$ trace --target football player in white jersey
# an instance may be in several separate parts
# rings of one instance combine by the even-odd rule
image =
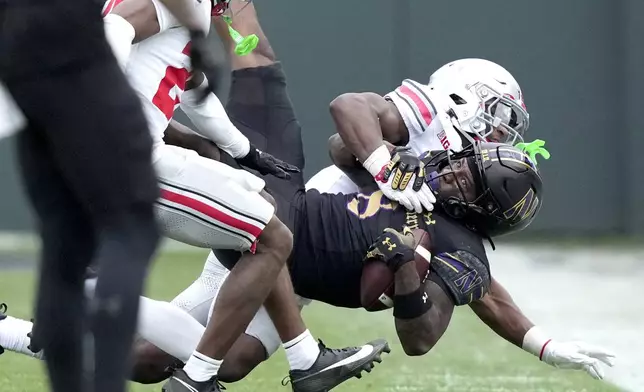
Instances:
[[[444,149],[459,151],[471,141],[453,128],[452,122],[456,121],[474,139],[514,144],[520,142],[529,125],[529,117],[524,103],[521,89],[514,77],[501,66],[490,61],[481,59],[462,59],[448,63],[431,75],[426,85],[406,78],[398,88],[384,96],[374,93],[346,93],[336,98],[329,107],[338,131],[330,140],[331,155],[336,166],[327,167],[310,180],[312,184],[324,184],[330,192],[354,193],[365,181],[372,182],[371,178],[364,176],[363,165],[374,179],[389,162],[390,156],[383,140],[398,146],[406,146],[416,155],[428,150],[433,151]],[[380,181],[376,181],[382,191],[391,199],[399,201],[403,192],[390,190]],[[414,198],[407,193],[404,198]],[[409,209],[409,203],[402,203]]]

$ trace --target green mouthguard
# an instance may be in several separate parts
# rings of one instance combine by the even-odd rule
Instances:
[[[537,165],[537,158],[536,160],[537,155],[541,155],[544,159],[548,160],[550,157],[550,153],[543,147],[546,142],[540,139],[537,139],[529,143],[519,143],[515,146],[528,155],[533,162]]]
[[[236,44],[234,51],[239,56],[244,56],[249,54],[257,47],[259,40],[258,36],[255,33],[245,37],[238,32],[231,26],[232,20],[229,16],[222,16],[228,25],[229,34],[233,40]]]

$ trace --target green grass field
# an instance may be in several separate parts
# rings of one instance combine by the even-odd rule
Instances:
[[[391,315],[387,312],[372,314],[363,311],[341,309],[315,304],[304,310],[304,317],[314,335],[323,339],[328,345],[336,347],[360,343],[379,337],[387,338],[391,344],[392,354],[384,356],[384,361],[361,380],[351,380],[336,389],[338,392],[387,391],[442,391],[511,392],[618,391],[614,387],[592,379],[584,373],[558,370],[541,363],[534,357],[500,339],[474,318],[468,308],[459,309],[453,318],[449,330],[431,353],[423,357],[407,358],[398,344]],[[186,253],[166,253],[156,261],[147,285],[147,295],[157,299],[170,299],[190,283],[200,272],[206,253]],[[46,391],[47,382],[40,361],[7,352],[0,359],[0,392],[19,392]],[[8,304],[10,314],[16,317],[30,318],[33,298],[34,275],[31,271],[5,270],[0,276],[0,301]],[[284,387],[279,383],[287,373],[287,366],[283,353],[279,352],[276,356],[261,366],[244,381],[226,386],[231,391],[247,392],[263,390],[288,391],[291,387]],[[131,391],[160,391],[161,384],[149,386],[131,384]]]

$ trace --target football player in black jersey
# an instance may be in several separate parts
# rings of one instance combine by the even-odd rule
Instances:
[[[438,325],[422,329],[428,333],[408,333],[410,329],[417,329],[419,321],[398,323],[401,340],[408,354],[423,354],[432,347],[438,336],[435,332],[444,329],[454,304],[469,304],[479,317],[501,336],[552,365],[585,369],[595,377],[601,377],[597,358],[607,358],[567,343],[552,341],[527,319],[499,283],[490,277],[481,238],[523,228],[508,225],[502,216],[484,214],[489,210],[532,218],[521,221],[526,226],[538,211],[541,195],[525,193],[511,205],[511,198],[499,200],[506,209],[497,210],[489,189],[501,191],[505,198],[511,194],[503,192],[502,180],[511,175],[519,175],[521,169],[502,174],[489,172],[495,182],[475,184],[477,170],[469,170],[478,158],[479,165],[498,163],[499,158],[475,152],[471,146],[448,165],[445,155],[425,157],[430,178],[430,186],[443,185],[445,193],[438,192],[439,206],[431,213],[417,214],[409,213],[377,192],[346,196],[324,194],[314,191],[304,192],[304,181],[296,175],[290,183],[266,177],[267,185],[278,205],[278,213],[294,232],[295,244],[289,267],[296,294],[340,306],[359,307],[359,281],[365,249],[388,227],[400,230],[406,224],[412,227],[417,224],[430,232],[434,246],[432,253],[436,257],[427,290],[434,304],[428,314],[441,311],[441,317],[425,317]],[[300,129],[287,94],[285,77],[272,52],[257,51],[248,57],[231,57],[233,67],[245,68],[253,73],[242,79],[242,72],[234,71],[227,110],[233,122],[260,148],[304,170],[304,162]],[[264,357],[267,351],[238,344],[226,361],[238,379],[258,363],[249,359],[248,352]],[[523,168],[528,161],[522,161],[522,154],[511,148],[498,146],[500,154],[514,160]],[[257,339],[244,339],[250,345],[257,345]],[[448,194],[459,186],[460,201],[457,194]],[[199,152],[208,156],[208,145]],[[479,196],[472,205],[472,192]],[[478,227],[482,229],[478,233],[468,229]],[[453,176],[444,175],[451,170],[455,172]]]
[[[412,355],[424,354],[433,346],[446,327],[454,305],[470,304],[480,317],[500,335],[543,359],[549,339],[536,335],[527,338],[533,325],[520,311],[500,285],[495,284],[494,297],[503,301],[487,301],[492,284],[482,239],[520,230],[531,222],[541,206],[541,180],[530,159],[517,149],[499,144],[471,145],[461,153],[450,157],[441,152],[423,157],[428,183],[433,189],[439,202],[435,211],[422,213],[409,212],[385,197],[380,191],[350,195],[334,195],[305,190],[301,172],[288,182],[266,177],[267,187],[276,201],[278,214],[294,233],[294,248],[288,265],[295,292],[304,297],[343,307],[360,307],[360,280],[365,252],[386,228],[418,227],[429,232],[432,239],[432,272],[424,287],[432,303],[431,309],[419,308],[396,311],[399,336],[406,352]],[[287,93],[285,76],[268,43],[264,41],[264,47],[245,57],[232,56],[233,74],[227,110],[234,123],[259,148],[304,170],[304,160],[300,128]],[[225,361],[222,376],[230,370],[228,381],[242,377],[273,351],[247,335],[241,339]],[[564,364],[594,372],[599,362],[589,354],[567,346],[565,351],[579,353],[577,357],[552,354],[550,364]],[[184,133],[167,133],[169,140],[189,148],[193,147],[203,155],[216,158],[218,154],[198,139],[193,140]],[[409,283],[396,285],[401,289],[405,287],[417,297],[420,279],[412,268],[403,265],[397,275]],[[222,261],[227,258],[219,252]]]

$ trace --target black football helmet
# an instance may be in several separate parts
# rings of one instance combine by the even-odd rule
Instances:
[[[542,205],[543,195],[542,179],[534,162],[520,149],[506,144],[476,141],[459,153],[445,151],[426,153],[422,159],[426,166],[427,182],[436,177],[436,172],[458,160],[465,157],[476,184],[476,198],[472,201],[465,201],[465,194],[461,188],[461,197],[452,196],[443,199],[437,193],[437,202],[447,214],[454,218],[462,220],[472,229],[487,237],[495,237],[517,232],[529,226],[537,215]]]

